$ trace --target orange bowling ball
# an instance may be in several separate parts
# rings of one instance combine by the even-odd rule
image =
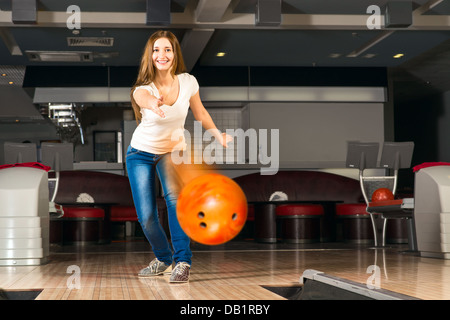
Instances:
[[[242,230],[247,218],[247,200],[245,194],[236,182],[225,176],[214,173],[201,175],[192,180],[182,189],[177,202],[177,216],[181,227],[190,238],[197,242],[208,245],[216,245],[224,243],[234,238]]]
[[[387,188],[379,188],[373,192],[371,201],[373,202],[382,201],[394,200],[394,196],[391,190]]]

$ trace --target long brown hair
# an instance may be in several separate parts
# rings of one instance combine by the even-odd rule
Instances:
[[[167,38],[172,46],[174,54],[174,59],[171,71],[172,76],[185,72],[185,66],[179,42],[175,35],[171,31],[159,30],[152,34],[145,45],[141,60],[138,76],[136,81],[131,90],[130,95],[132,107],[135,115],[136,120],[139,124],[142,116],[140,110],[140,108],[134,100],[133,93],[136,87],[143,85],[148,85],[155,80],[156,73],[156,67],[153,65],[152,56],[154,44],[159,38]]]

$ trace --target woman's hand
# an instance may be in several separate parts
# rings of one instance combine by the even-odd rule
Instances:
[[[133,96],[138,106],[142,108],[151,110],[152,111],[158,115],[163,118],[165,118],[164,112],[159,108],[164,104],[163,100],[164,102],[163,95],[158,98],[157,98],[151,94],[150,93],[150,92],[144,89],[140,88],[134,92]]]
[[[230,135],[225,133],[221,133],[221,134],[218,139],[220,144],[226,148],[228,148],[228,143],[232,141],[233,141],[233,136]]]
[[[163,118],[165,118],[165,114],[164,113],[160,108],[164,103],[163,102],[163,96],[161,96],[158,98],[157,98],[153,96],[149,99],[147,106],[145,106],[143,107],[151,110],[158,115]]]

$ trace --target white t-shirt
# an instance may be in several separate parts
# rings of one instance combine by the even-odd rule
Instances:
[[[170,106],[165,104],[160,107],[165,115],[164,119],[149,109],[141,108],[141,112],[142,118],[140,123],[133,134],[130,144],[133,148],[143,151],[155,154],[162,154],[178,150],[185,150],[186,144],[184,134],[184,126],[190,103],[189,102],[190,98],[199,91],[199,86],[195,77],[187,73],[177,75],[179,82],[179,90],[178,97],[174,104]],[[146,89],[154,96],[159,98],[159,93],[153,82],[152,84],[137,87],[133,93],[140,88]]]

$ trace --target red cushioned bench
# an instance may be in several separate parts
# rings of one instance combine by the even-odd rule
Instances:
[[[124,222],[128,221],[133,222],[137,222],[138,220],[135,207],[133,206],[129,206],[117,205],[111,207],[111,221],[114,222]]]
[[[113,238],[122,238],[128,236],[134,236],[135,226],[136,222],[138,222],[138,219],[135,207],[133,206],[116,205],[111,207],[110,211],[111,215],[111,221],[113,229]],[[125,233],[123,230],[123,226],[125,223]],[[122,235],[119,234],[116,230],[120,230],[119,231]]]
[[[321,236],[321,241],[335,241],[336,237],[335,232],[335,208],[334,204],[337,202],[350,203],[356,203],[364,201],[359,181],[354,179],[332,173],[309,170],[281,170],[273,175],[262,175],[258,173],[247,174],[233,178],[236,183],[241,187],[245,194],[249,203],[249,209],[254,204],[260,202],[269,201],[275,192],[283,192],[289,201],[300,201],[305,203],[330,202],[324,206],[324,215],[322,221]],[[264,221],[264,223],[257,222],[268,217],[262,209],[265,206],[258,206],[255,210],[254,215],[249,222],[255,220],[255,239],[272,239],[274,235],[275,221]],[[272,220],[274,215],[270,215],[270,219]]]
[[[67,206],[63,207],[64,213],[63,217],[56,219],[51,219],[50,224],[52,231],[50,234],[50,243],[69,244],[75,244],[80,245],[94,243],[101,243],[106,240],[103,225],[105,214],[104,210],[100,208],[76,206]]]
[[[276,216],[281,222],[281,238],[288,243],[311,243],[320,241],[320,218],[322,218],[324,214],[324,210],[322,206],[317,204],[290,204],[288,205],[279,205],[276,209]]]
[[[128,222],[135,223],[137,220],[128,177],[116,174],[102,172],[79,170],[73,170],[71,171],[61,171],[58,191],[55,201],[58,204],[77,204],[76,211],[84,206],[83,202],[77,203],[80,194],[86,194],[93,198],[94,203],[110,203],[111,205],[105,207],[104,230],[106,243],[111,240],[111,224],[125,224]],[[161,197],[157,197],[157,203],[159,216],[165,230],[168,234],[167,211],[165,200]],[[59,230],[56,229],[56,224],[53,222],[49,233],[55,232],[55,238],[59,238]]]
[[[374,241],[373,229],[369,214],[366,210],[366,203],[354,203],[352,204],[336,204],[336,217],[342,221],[343,235],[343,240],[347,242],[356,243],[369,243]]]
[[[135,226],[138,221],[136,210],[134,206],[129,206],[115,205],[110,208],[111,218],[111,222],[114,224],[121,224],[125,223],[125,236],[134,236]],[[165,199],[159,198],[157,200],[158,214],[159,220],[162,226],[166,233],[166,235],[170,240],[170,233],[168,223],[167,211],[164,200]],[[119,235],[115,235],[119,237]]]

